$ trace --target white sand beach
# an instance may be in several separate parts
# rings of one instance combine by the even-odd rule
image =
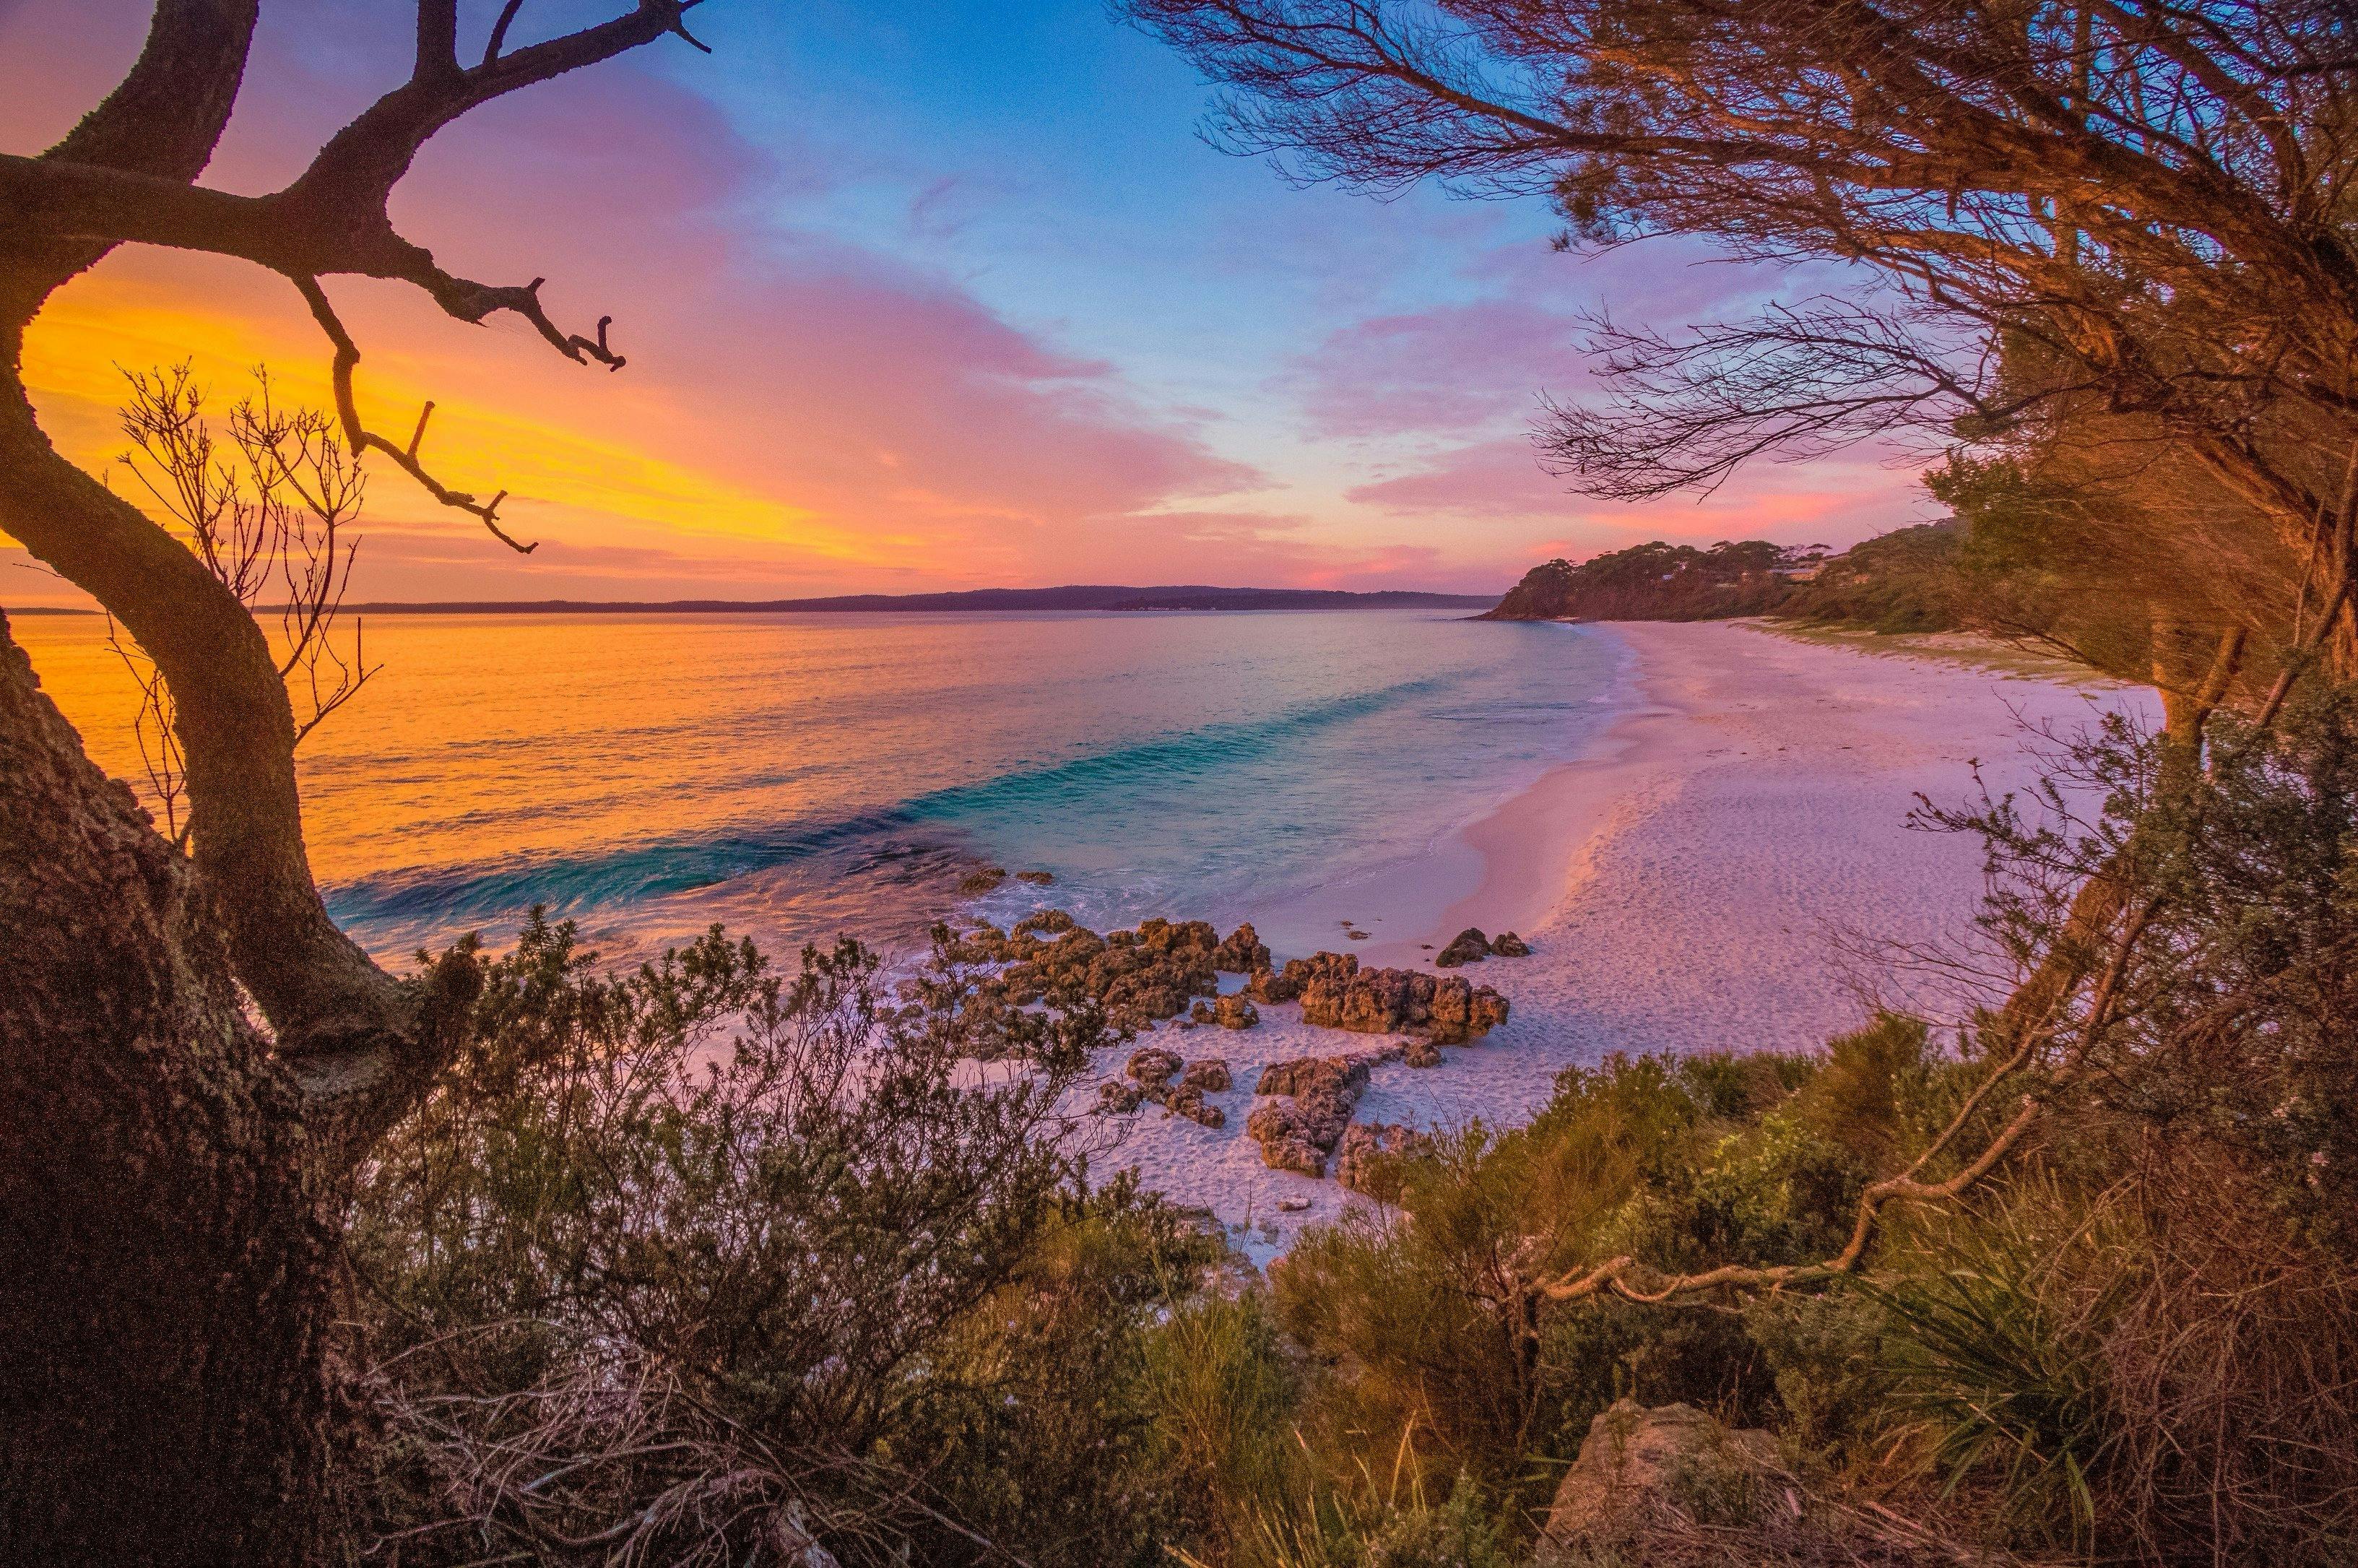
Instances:
[[[1978,843],[1906,826],[1918,793],[1946,804],[1970,796],[1975,761],[1995,791],[2027,778],[2026,724],[2081,724],[2143,695],[2091,679],[2083,687],[1946,658],[1894,655],[1795,638],[1744,622],[1589,624],[1566,634],[1613,638],[1628,650],[1635,703],[1591,750],[1415,862],[1272,912],[1256,923],[1281,960],[1323,946],[1357,952],[1366,965],[1430,964],[1431,951],[1465,926],[1517,930],[1531,943],[1531,957],[1490,960],[1460,971],[1509,997],[1510,1022],[1431,1069],[1379,1065],[1357,1119],[1432,1127],[1520,1122],[1546,1100],[1557,1072],[1619,1050],[1809,1049],[1861,1021],[1866,1011],[1840,949],[1844,931],[1918,943],[1964,931],[1982,891]],[[1335,1183],[1266,1169],[1243,1129],[1260,1067],[1275,1059],[1378,1048],[1388,1039],[1309,1027],[1289,1005],[1261,1007],[1259,1029],[1160,1031],[1154,1039],[1190,1058],[1225,1055],[1235,1073],[1224,1129],[1213,1131],[1147,1106],[1102,1169],[1137,1165],[1146,1184],[1248,1229],[1239,1238],[1259,1257],[1280,1251],[1301,1225],[1334,1217],[1351,1197]],[[1353,944],[1339,927],[1347,917],[1370,935]]]

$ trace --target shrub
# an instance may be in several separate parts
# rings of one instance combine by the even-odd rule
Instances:
[[[875,958],[849,943],[806,952],[791,982],[718,931],[633,973],[604,977],[572,931],[534,916],[514,951],[492,964],[465,1058],[362,1176],[353,1246],[395,1436],[384,1475],[385,1509],[406,1563],[608,1540],[648,1561],[731,1560],[803,1531],[852,1560],[922,1547],[927,1561],[956,1562],[1000,1530],[1038,1563],[1117,1562],[1151,1555],[1165,1509],[1140,1481],[1154,1423],[1134,1397],[1141,1339],[1151,1319],[1217,1249],[1127,1182],[1087,1196],[1086,1172],[1056,1102],[1110,1033],[1087,1007],[971,1013],[956,968],[936,962],[903,1005],[884,994]],[[962,1060],[1022,1056],[1031,1073],[974,1075]]]
[[[1281,1500],[1304,1498],[1314,1484],[1298,1429],[1303,1379],[1271,1316],[1266,1292],[1256,1290],[1232,1294],[1208,1292],[1178,1305],[1146,1338],[1142,1379],[1143,1400],[1155,1414],[1159,1461],[1187,1504],[1190,1531],[1207,1551],[1229,1555],[1259,1535],[1258,1520]]]
[[[2092,1543],[2099,1512],[2097,1493],[2121,1453],[2125,1424],[2107,1396],[2103,1351],[2105,1332],[2136,1281],[2138,1249],[2102,1215],[2074,1224],[2073,1206],[2052,1186],[2019,1187],[1995,1221],[1941,1226],[1909,1269],[1887,1282],[1857,1281],[1852,1287],[1883,1307],[1890,1322],[1884,1350],[1893,1386],[1888,1410],[1921,1433],[1950,1492],[1978,1474],[1995,1475],[2002,1520],[2045,1541]]]

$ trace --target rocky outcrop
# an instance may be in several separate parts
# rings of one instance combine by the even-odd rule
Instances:
[[[1181,1070],[1184,1061],[1177,1054],[1163,1048],[1148,1046],[1133,1052],[1126,1065],[1126,1076],[1149,1087],[1161,1087]]]
[[[1376,1064],[1401,1057],[1400,1048],[1347,1055],[1303,1057],[1272,1064],[1265,1068],[1255,1088],[1256,1096],[1273,1097],[1254,1108],[1247,1121],[1247,1133],[1261,1144],[1265,1165],[1315,1176],[1325,1174],[1326,1158],[1342,1138]]]
[[[1237,1032],[1259,1026],[1260,1017],[1250,1000],[1243,994],[1231,994],[1206,1000],[1197,1000],[1192,1006],[1187,1023],[1196,1025],[1215,1025]]]
[[[1512,932],[1502,932],[1496,938],[1487,937],[1477,928],[1469,927],[1458,934],[1433,960],[1438,968],[1451,968],[1492,957],[1521,957],[1530,956],[1531,948],[1520,935]]]
[[[1358,968],[1355,960],[1344,955],[1344,963],[1312,976],[1300,992],[1304,1021],[1313,1024],[1369,1033],[1420,1032],[1437,1044],[1458,1044],[1480,1036],[1509,1018],[1507,999],[1488,987],[1476,988],[1459,977],[1435,977],[1413,970]]]
[[[1247,994],[1259,1001],[1274,1003],[1299,1000],[1306,988],[1315,980],[1335,977],[1347,977],[1357,971],[1358,960],[1354,955],[1322,952],[1310,958],[1289,960],[1281,970],[1257,969],[1247,988]]]
[[[1408,1066],[1420,1069],[1436,1067],[1441,1065],[1443,1059],[1440,1045],[1430,1039],[1412,1039],[1405,1046],[1404,1060]]]
[[[1194,998],[1217,992],[1210,957],[1219,940],[1208,923],[1147,919],[1135,931],[1119,930],[1099,936],[1056,910],[1020,920],[1012,935],[982,924],[950,944],[949,955],[954,961],[997,968],[979,988],[980,1006],[1021,1007],[1048,1000],[1068,1004],[1092,999],[1103,1006],[1115,1022],[1133,1028],[1183,1014]]]
[[[1345,1128],[1336,1151],[1336,1178],[1342,1186],[1384,1202],[1397,1201],[1401,1188],[1401,1162],[1430,1152],[1433,1146],[1431,1136],[1399,1124],[1353,1123]]]
[[[1050,886],[1055,884],[1056,879],[1053,873],[1045,871],[1035,870],[1015,872],[1016,881],[1037,886]]]
[[[1781,1471],[1772,1436],[1763,1430],[1730,1430],[1706,1413],[1682,1403],[1646,1409],[1625,1398],[1595,1418],[1574,1462],[1558,1487],[1542,1536],[1541,1562],[1561,1561],[1567,1552],[1626,1545],[1680,1516],[1725,1529],[1756,1524],[1772,1502],[1786,1504],[1789,1518],[1799,1514],[1798,1496]]]
[[[1126,1081],[1110,1079],[1099,1085],[1099,1111],[1113,1114],[1130,1114],[1149,1101],[1162,1105],[1168,1115],[1182,1116],[1215,1130],[1225,1126],[1225,1111],[1206,1102],[1206,1094],[1228,1090],[1232,1082],[1227,1062],[1214,1057],[1183,1067],[1182,1059],[1176,1053],[1151,1045],[1133,1052],[1125,1067]]]
[[[1255,1107],[1247,1119],[1247,1134],[1261,1145],[1264,1165],[1271,1169],[1290,1171],[1314,1177],[1325,1175],[1325,1152],[1318,1147],[1300,1130],[1291,1101],[1277,1101]]]
[[[1508,1000],[1490,988],[1476,988],[1459,977],[1433,977],[1416,970],[1363,969],[1355,955],[1322,952],[1308,959],[1290,960],[1281,971],[1260,970],[1247,989],[1248,995],[1266,1003],[1300,1000],[1307,1023],[1363,1033],[1422,1033],[1439,1043],[1453,1044],[1477,1037],[1508,1019]]]
[[[1194,1089],[1200,1093],[1226,1093],[1233,1087],[1233,1081],[1228,1063],[1224,1058],[1203,1058],[1188,1065],[1182,1079],[1183,1087]]]
[[[1077,923],[1070,914],[1060,908],[1037,912],[1020,920],[1011,929],[1011,936],[1019,938],[1037,933],[1057,935],[1077,929]]]
[[[1452,968],[1480,961],[1491,956],[1493,949],[1491,942],[1478,928],[1466,928],[1451,940],[1433,959],[1437,968]]]
[[[1206,1127],[1217,1130],[1225,1127],[1226,1116],[1224,1109],[1207,1103],[1204,1090],[1183,1083],[1168,1088],[1163,1101],[1169,1115],[1184,1117]]]
[[[1064,911],[1049,910],[1024,916],[1008,932],[984,922],[947,943],[948,960],[984,972],[977,983],[971,1014],[979,1020],[1045,1001],[1066,1006],[1094,1000],[1116,1025],[1138,1031],[1167,1019],[1243,1031],[1260,1022],[1255,1004],[1300,1000],[1305,1022],[1362,1033],[1415,1033],[1439,1044],[1462,1044],[1507,1021],[1508,1002],[1497,991],[1459,979],[1397,969],[1363,969],[1353,955],[1325,952],[1271,969],[1266,949],[1248,925],[1221,939],[1207,922],[1148,919],[1133,930],[1093,933]],[[1217,973],[1221,964],[1257,964],[1243,992],[1220,996]],[[1420,1052],[1420,1065],[1438,1061]],[[1003,1032],[978,1031],[979,1040]]]
[[[1381,1052],[1342,1055],[1325,1055],[1293,1058],[1272,1063],[1264,1067],[1253,1091],[1258,1096],[1297,1097],[1321,1086],[1347,1087],[1354,1101],[1366,1087],[1373,1065],[1385,1055]]]
[[[1213,954],[1213,966],[1217,971],[1249,975],[1271,968],[1271,958],[1269,947],[1260,940],[1250,923],[1244,923],[1219,944]]]

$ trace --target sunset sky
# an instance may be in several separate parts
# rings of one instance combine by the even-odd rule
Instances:
[[[375,424],[406,431],[423,397],[438,403],[427,457],[454,486],[514,492],[507,525],[543,548],[520,558],[386,469],[374,473],[355,598],[753,597],[1092,581],[1501,589],[1535,560],[1657,537],[1844,544],[1924,515],[1909,471],[1873,457],[1762,469],[1711,498],[1631,508],[1574,497],[1537,468],[1526,432],[1540,392],[1578,395],[1577,309],[1669,325],[1732,312],[1793,283],[1661,242],[1585,262],[1552,254],[1544,206],[1301,190],[1198,138],[1205,91],[1176,56],[1108,20],[1100,0],[813,0],[792,7],[717,0],[696,14],[711,58],[673,41],[482,109],[436,138],[396,198],[395,221],[458,273],[492,282],[549,278],[544,296],[568,327],[611,313],[629,367],[616,375],[561,361],[514,319],[466,328],[409,289],[345,278],[329,284],[364,348],[360,395]],[[256,361],[296,393],[324,399],[327,351],[287,284],[250,265],[148,250],[121,252],[59,296],[35,330],[26,369],[52,435],[75,459],[103,468],[122,445],[111,413],[126,369],[193,358],[225,407]],[[285,182],[328,134],[405,70],[408,6],[275,0],[212,184],[255,193]],[[0,103],[0,150],[37,152],[99,99],[135,52],[146,9],[134,0],[0,0],[0,54],[31,93]],[[0,603],[73,602],[75,595],[0,545]],[[549,32],[602,13],[585,0],[535,0],[524,16]],[[464,7],[479,41],[494,4]]]

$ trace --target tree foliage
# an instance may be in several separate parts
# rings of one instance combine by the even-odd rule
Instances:
[[[1576,566],[1560,559],[1532,568],[1487,617],[1494,619],[1698,620],[1761,613],[1781,603],[1790,590],[1783,573],[1815,561],[1816,556],[1758,540],[1720,543],[1705,550],[1656,541],[1599,555]]]

